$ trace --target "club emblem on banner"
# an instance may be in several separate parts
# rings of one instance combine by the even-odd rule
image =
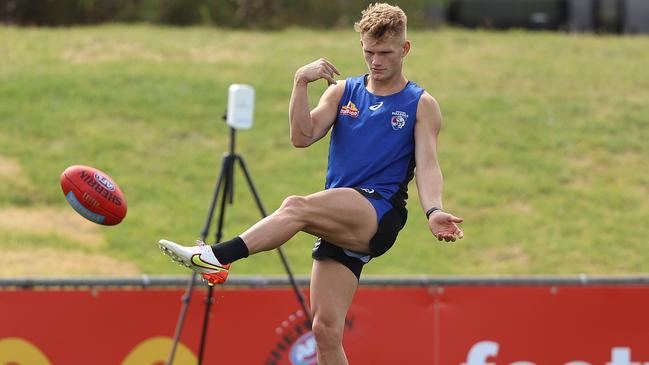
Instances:
[[[315,338],[311,330],[309,321],[301,310],[290,314],[286,320],[276,327],[277,341],[272,347],[268,356],[263,364],[270,365],[317,365],[317,346]],[[345,320],[345,326],[344,330],[347,334],[352,330],[354,322],[354,317],[347,317]]]
[[[289,356],[290,360],[293,365],[314,365],[317,363],[316,342],[313,332],[309,331],[298,338],[293,344],[290,350]]]

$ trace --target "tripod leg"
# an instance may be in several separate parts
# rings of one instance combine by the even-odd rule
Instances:
[[[169,357],[165,365],[172,365],[174,360],[177,347],[183,328],[185,319],[189,306],[194,287],[195,285],[196,275],[193,271],[182,299],[183,305],[182,305],[174,334],[174,337]],[[232,164],[228,162],[228,155],[223,160],[221,169],[214,191],[208,212],[207,218],[203,229],[201,233],[201,240],[205,241],[209,233],[209,228],[212,221],[216,205],[223,181],[226,179],[228,168]]]
[[[215,243],[219,243],[222,238],[222,233],[224,222],[226,200],[232,204],[233,175],[235,155],[231,154],[225,157],[224,164],[224,174],[226,178],[224,185],[224,189],[222,197],[220,204],[220,209],[219,213],[217,229],[215,235]]]
[[[302,308],[309,322],[310,327],[312,324],[312,315],[306,304],[306,302],[302,293],[299,289],[295,281],[293,273],[283,250],[281,246],[277,248],[277,250],[288,277],[291,285]],[[250,175],[244,160],[240,155],[235,155],[235,157],[238,161],[258,207],[263,218],[267,216],[266,210],[263,205]]]
[[[201,340],[198,357],[198,365],[202,365],[205,349],[205,342],[208,326],[210,309],[213,302],[213,285],[208,285],[205,302],[205,309],[202,329]]]
[[[176,354],[176,349],[182,333],[187,313],[196,281],[196,273],[192,272],[190,280],[182,300],[183,304],[176,325],[176,329],[174,332],[174,338],[170,353],[166,365],[172,365]],[[221,190],[221,185],[226,176],[227,168],[227,155],[221,165],[221,171],[212,195],[212,201],[209,208],[203,229],[201,232],[201,240],[205,241],[209,233],[210,225],[214,216],[214,211],[219,194]]]
[[[312,327],[312,315],[310,309],[307,307],[305,299],[302,293],[298,287],[291,269],[282,247],[278,247],[277,251],[279,255],[289,279],[291,285],[294,291],[298,301],[308,320],[309,327]]]
[[[222,183],[225,179],[227,175],[227,162],[228,156],[225,156],[222,163],[222,168],[216,184],[207,217],[204,227],[201,233],[201,238],[204,242],[209,233],[209,229],[211,222],[213,218],[214,212],[221,187]]]
[[[236,155],[235,159],[236,158],[243,172],[254,198],[257,205],[263,218],[268,215],[262,203],[259,195],[253,182],[250,174],[247,168],[247,166],[244,160],[240,155]]]
[[[233,154],[228,154],[223,161],[223,169],[222,176],[225,177],[223,193],[221,195],[220,207],[218,220],[218,224],[215,235],[217,243],[221,241],[224,221],[226,203],[231,195],[233,170],[235,158]],[[200,342],[198,361],[197,364],[201,365],[203,361],[209,318],[210,309],[213,302],[213,285],[209,284],[207,288],[205,303],[205,308],[203,324]]]
[[[183,305],[182,306],[176,326],[172,348],[169,355],[168,359],[165,365],[172,365],[174,360],[177,347],[182,331],[187,311],[190,303],[195,281],[195,273],[192,272],[191,277],[186,288],[185,293],[182,298]]]

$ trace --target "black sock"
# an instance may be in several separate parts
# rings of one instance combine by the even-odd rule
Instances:
[[[233,239],[229,241],[225,241],[217,244],[211,245],[214,254],[218,261],[222,264],[228,264],[240,259],[244,258],[249,256],[249,252],[247,247],[242,239],[238,236]]]

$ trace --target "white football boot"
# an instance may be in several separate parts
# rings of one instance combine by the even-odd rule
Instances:
[[[183,246],[167,240],[162,239],[158,243],[159,247],[163,253],[171,258],[171,260],[184,266],[200,274],[207,281],[209,285],[221,284],[226,281],[230,268],[230,264],[221,264],[216,258],[213,253],[211,246],[207,245],[201,241],[197,241],[197,246]]]

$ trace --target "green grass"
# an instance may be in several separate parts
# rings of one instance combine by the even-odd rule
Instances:
[[[84,250],[135,263],[144,274],[175,274],[184,273],[156,251],[155,242],[163,237],[190,243],[199,236],[228,139],[228,130],[221,120],[230,83],[247,83],[255,86],[257,98],[255,128],[238,133],[238,150],[246,159],[267,210],[275,210],[286,196],[313,192],[322,189],[328,148],[326,139],[306,150],[292,148],[288,139],[287,108],[294,70],[319,56],[329,58],[345,76],[361,74],[365,69],[356,34],[351,30],[326,32],[297,29],[271,33],[228,31],[209,28],[168,28],[144,26],[105,26],[82,28],[0,28],[0,157],[4,158],[5,173],[0,172],[0,209],[68,208],[58,185],[59,174],[70,164],[88,164],[106,171],[119,183],[127,197],[130,212],[119,226],[99,228],[107,244]],[[445,120],[440,142],[440,160],[445,177],[444,207],[464,218],[465,239],[454,244],[439,243],[430,236],[412,183],[410,189],[410,218],[394,249],[365,268],[368,274],[604,274],[643,273],[649,265],[649,149],[648,38],[535,33],[447,30],[410,32],[413,48],[406,61],[406,73],[440,101]],[[18,232],[0,227],[0,242],[5,250],[53,247],[65,252],[80,249],[67,238],[37,229]],[[238,173],[235,204],[227,208],[225,239],[237,235],[260,216]],[[284,247],[296,273],[309,273],[312,237],[301,233]],[[236,274],[283,274],[277,255],[268,252],[237,263]],[[312,102],[316,102],[325,85],[321,82],[309,88]],[[9,172],[6,160],[20,166],[20,176]]]

